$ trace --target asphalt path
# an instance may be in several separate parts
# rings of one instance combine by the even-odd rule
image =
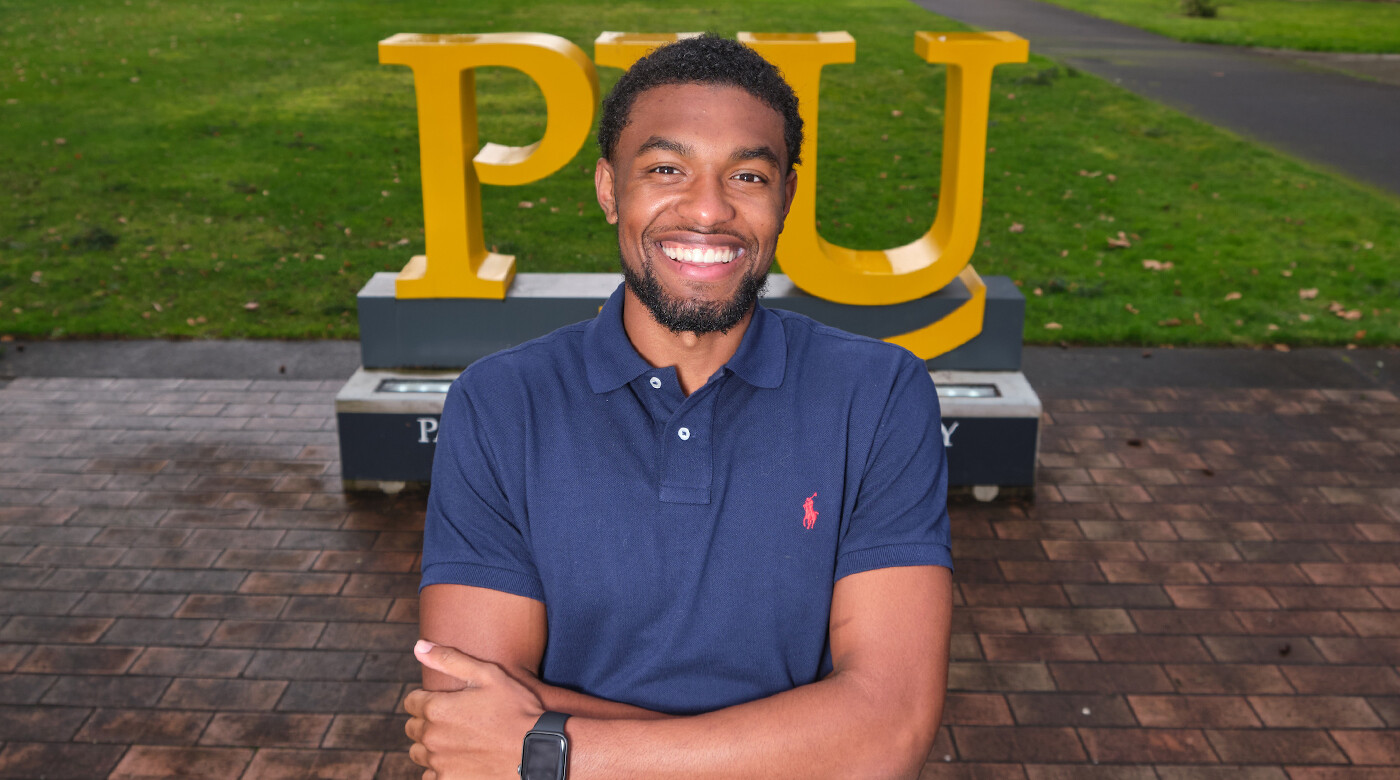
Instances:
[[[1306,388],[1400,390],[1400,349],[1365,349],[1307,348],[1284,353],[1273,350],[1221,348],[1025,347],[1021,368],[1036,388],[1114,387],[1245,388],[1301,389]],[[66,377],[347,380],[360,364],[358,341],[300,341],[202,340],[180,341],[139,340],[75,341],[18,341],[0,344],[0,384],[15,377]]]
[[[912,0],[925,9],[981,29],[1011,31],[1029,40],[1032,51],[1102,78],[1215,125],[1400,196],[1400,85],[1364,80],[1277,55],[1240,48],[1178,42],[1156,34],[1033,0]]]

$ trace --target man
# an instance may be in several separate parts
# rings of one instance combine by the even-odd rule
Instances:
[[[477,362],[454,384],[444,408],[425,533],[420,645],[425,689],[406,698],[413,758],[429,777],[514,778],[529,731],[525,780],[572,778],[888,778],[917,776],[937,729],[946,681],[951,599],[946,480],[936,394],[922,362],[900,348],[837,331],[800,316],[756,306],[794,190],[802,127],[792,90],[763,58],[735,42],[707,36],[662,47],[628,70],[604,104],[595,181],[599,204],[617,230],[625,281],[595,318]]]

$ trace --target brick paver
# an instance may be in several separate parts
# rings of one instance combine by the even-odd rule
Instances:
[[[950,695],[925,778],[1258,778],[1298,780],[1400,776],[1400,402],[1388,391],[1109,389],[1046,392],[1038,500],[953,505],[957,590]],[[412,656],[423,495],[344,495],[339,488],[332,398],[339,381],[17,379],[0,389],[0,777],[411,777],[398,703],[417,680]]]

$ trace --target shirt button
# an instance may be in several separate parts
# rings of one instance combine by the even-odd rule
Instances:
[[[662,384],[661,380],[657,377],[652,377],[649,381],[652,388],[659,389]]]
[[[677,432],[678,437],[683,441],[685,441],[689,439],[691,435],[689,429],[685,427],[680,427]]]

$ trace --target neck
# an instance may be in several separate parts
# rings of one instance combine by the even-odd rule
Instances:
[[[654,367],[674,366],[682,389],[687,396],[698,389],[735,354],[752,318],[753,309],[746,313],[742,320],[726,333],[716,332],[701,334],[690,332],[675,333],[656,322],[644,305],[628,288],[625,292],[623,315],[624,328],[632,345],[647,362]]]

